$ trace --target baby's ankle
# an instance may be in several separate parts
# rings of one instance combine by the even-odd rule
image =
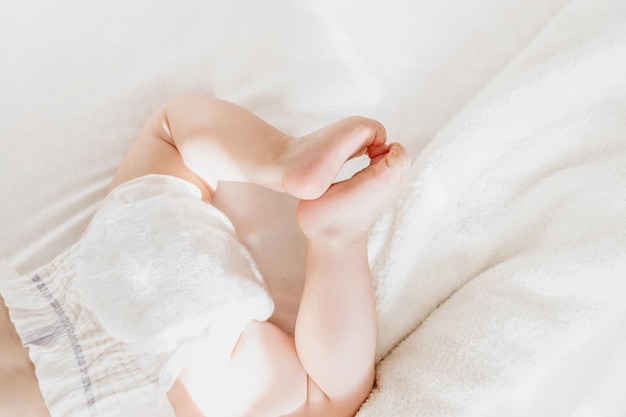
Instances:
[[[368,240],[368,232],[344,231],[330,231],[328,232],[323,232],[312,235],[305,235],[306,241],[308,247],[324,248],[325,250],[332,251],[350,248],[353,249],[366,249]]]

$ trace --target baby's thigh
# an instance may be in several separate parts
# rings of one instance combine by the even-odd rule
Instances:
[[[302,408],[307,399],[307,382],[308,376],[302,367],[297,355],[293,338],[269,322],[252,321],[241,335],[232,353],[228,364],[220,378],[219,383],[212,395],[207,395],[205,379],[214,377],[209,369],[202,369],[201,365],[185,370],[181,379],[191,397],[206,415],[214,415],[238,417],[250,416],[261,417],[266,416],[289,415]]]

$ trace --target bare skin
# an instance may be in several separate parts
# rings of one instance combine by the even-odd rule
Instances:
[[[287,334],[270,322],[251,322],[241,336],[232,353],[222,388],[226,399],[234,392],[239,401],[203,404],[203,378],[208,371],[199,366],[181,373],[168,395],[178,417],[225,416],[353,416],[370,391],[374,381],[374,357],[376,330],[374,298],[367,256],[367,232],[385,205],[395,197],[406,180],[409,164],[405,148],[397,144],[387,144],[385,130],[379,122],[360,117],[347,118],[300,138],[290,137],[239,106],[208,97],[181,97],[166,103],[149,120],[114,175],[110,189],[133,178],[152,173],[173,175],[194,183],[201,189],[204,202],[210,203],[216,181],[240,181],[253,183],[298,197],[297,221],[306,239],[307,251],[305,284],[294,335]],[[0,414],[5,415],[5,410],[20,410],[19,415],[47,416],[28,356],[2,309],[1,346],[4,358],[0,386]],[[332,184],[339,170],[348,159],[366,153],[371,159],[370,166],[342,183]],[[4,399],[9,387],[5,381],[18,374],[25,380],[20,395],[11,403]],[[32,407],[32,414],[23,414],[27,407]]]
[[[0,296],[0,416],[48,417],[49,413],[43,401],[35,375],[33,365],[30,361],[27,350],[22,344],[9,317],[4,301]]]

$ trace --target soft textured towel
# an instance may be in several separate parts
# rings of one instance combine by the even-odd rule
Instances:
[[[365,416],[396,415],[447,416],[480,414],[494,406],[489,399],[507,397],[502,393],[513,383],[570,356],[576,346],[593,343],[597,328],[615,327],[622,322],[626,301],[626,88],[626,4],[616,1],[576,0],[563,10],[524,52],[431,142],[415,162],[412,183],[394,208],[386,213],[374,232],[371,246],[379,300],[381,357],[410,332],[410,336],[380,363],[378,388],[360,415]],[[547,415],[573,415],[584,398],[576,393],[594,392],[577,387],[554,397],[556,404],[541,411]],[[575,375],[581,364],[569,363]]]

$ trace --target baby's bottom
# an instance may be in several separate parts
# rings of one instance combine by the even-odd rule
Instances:
[[[24,347],[10,319],[8,311],[4,303],[4,299],[0,295],[0,416],[51,417],[40,391],[34,368],[28,354],[28,349]],[[177,417],[204,417],[179,379],[177,379],[168,394],[168,398],[174,409]]]
[[[179,379],[177,378],[168,394],[168,398],[177,417],[205,417],[190,396],[185,387]]]
[[[34,368],[28,354],[28,349],[23,346],[13,324],[10,319],[8,311],[4,303],[4,299],[0,295],[0,416],[50,417],[49,413],[40,391]],[[204,417],[201,413],[189,395],[182,383],[177,379],[167,395],[178,417]]]

